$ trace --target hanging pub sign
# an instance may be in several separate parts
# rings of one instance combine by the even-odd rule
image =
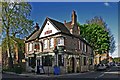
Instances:
[[[46,35],[52,33],[52,30],[48,30],[43,34]]]

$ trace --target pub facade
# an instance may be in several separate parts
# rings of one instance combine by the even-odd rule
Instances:
[[[60,22],[47,17],[44,22],[41,28],[39,28],[38,24],[36,24],[35,29],[32,34],[28,36],[25,41],[25,47],[26,65],[26,70],[28,71],[37,70],[37,66],[41,66],[44,68],[44,72],[47,73],[53,73],[54,69],[54,66],[59,66],[60,68],[60,73],[72,73],[88,71],[93,69],[93,52],[92,48],[87,41],[80,37],[80,28],[77,24],[77,16],[75,11],[72,11],[71,21],[69,22],[64,21],[64,23],[62,23]]]

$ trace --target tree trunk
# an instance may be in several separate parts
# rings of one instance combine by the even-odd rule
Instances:
[[[11,53],[10,42],[9,29],[9,27],[6,32],[8,33],[6,34],[7,40],[7,48],[8,60],[8,66],[9,68],[13,68],[13,62]]]

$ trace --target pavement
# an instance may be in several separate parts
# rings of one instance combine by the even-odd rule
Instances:
[[[1,80],[22,80],[20,79],[27,80],[87,80],[85,79],[90,80],[120,80],[120,67],[112,67],[110,68],[106,69],[108,70],[100,71],[90,71],[86,72],[82,73],[84,72],[80,73],[70,73],[57,75],[51,74],[47,75],[49,74],[43,74],[29,73],[25,73],[25,72],[21,74],[17,74],[12,72],[3,72],[2,77],[3,79]]]
[[[51,74],[47,75],[49,74],[39,74],[33,73],[23,72],[22,74],[18,74],[14,72],[5,72],[5,71],[2,73],[8,74],[21,76],[32,77],[54,77],[67,76],[72,76],[70,75],[74,76],[72,75],[77,75],[85,73],[95,72],[93,71],[84,72],[78,73],[69,73],[57,75]]]

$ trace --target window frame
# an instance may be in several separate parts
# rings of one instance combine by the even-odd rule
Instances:
[[[50,38],[49,41],[49,47],[52,48],[54,47],[54,38]],[[52,42],[52,40],[53,40],[53,41]]]
[[[47,49],[48,47],[48,40],[46,38],[43,42],[43,49]]]

